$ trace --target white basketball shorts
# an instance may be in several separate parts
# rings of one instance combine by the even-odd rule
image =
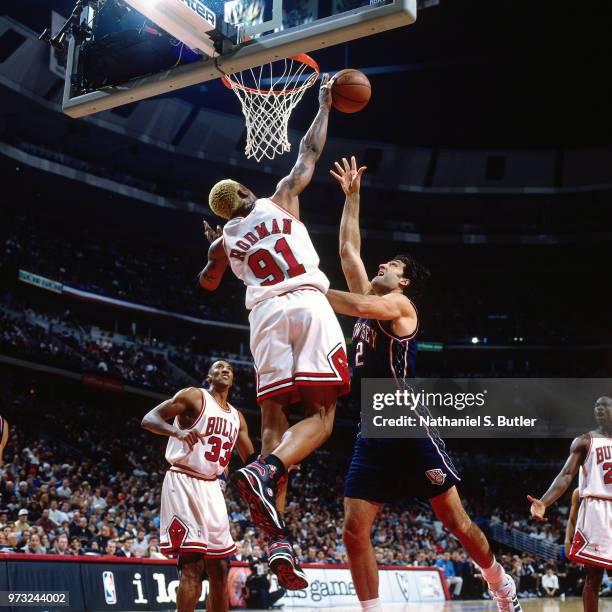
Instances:
[[[582,499],[578,514],[575,532],[570,553],[570,559],[578,563],[595,565],[603,567],[609,570],[612,569],[612,500],[586,497]]]
[[[350,378],[344,336],[336,317],[325,296],[318,289],[304,288],[266,299],[254,306],[249,315],[251,339],[250,344],[255,363],[257,382],[257,401],[290,391],[292,403],[300,400],[299,388],[303,386],[338,386],[338,396],[350,391]]]
[[[225,500],[218,479],[207,480],[171,470],[166,473],[162,487],[160,521],[160,550],[164,555],[173,557],[183,553],[199,553],[208,558],[218,558],[230,556],[235,553],[236,547],[231,535]]]

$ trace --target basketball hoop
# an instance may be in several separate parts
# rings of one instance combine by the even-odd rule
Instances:
[[[240,101],[247,128],[245,153],[248,158],[254,158],[259,162],[264,156],[271,160],[276,156],[290,151],[291,147],[288,137],[288,122],[292,112],[306,91],[317,81],[320,71],[316,60],[305,54],[298,54],[287,59],[228,75],[224,74],[221,79],[225,86],[234,91]]]

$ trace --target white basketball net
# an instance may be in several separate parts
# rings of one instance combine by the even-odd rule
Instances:
[[[301,99],[307,89],[317,81],[319,74],[319,69],[315,61],[304,53],[287,59],[221,77],[223,83],[235,92],[241,104],[246,123],[246,142],[245,153],[248,158],[253,158],[258,162],[265,157],[272,160],[276,156],[290,151],[291,147],[288,137],[288,122],[292,112]]]

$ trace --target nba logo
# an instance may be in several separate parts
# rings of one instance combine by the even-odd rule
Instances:
[[[105,600],[107,605],[113,605],[117,603],[117,597],[115,585],[114,576],[112,571],[104,571],[102,575],[103,580],[104,592]]]

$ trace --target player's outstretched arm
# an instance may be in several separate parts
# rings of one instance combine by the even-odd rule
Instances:
[[[570,454],[564,466],[541,499],[537,499],[530,495],[526,496],[531,505],[530,512],[532,517],[537,520],[544,521],[546,509],[550,506],[567,491],[585,459],[588,452],[589,444],[589,438],[586,434],[575,439],[570,448]]]
[[[187,443],[191,449],[200,438],[198,433],[193,430],[182,430],[167,422],[176,417],[191,411],[198,414],[202,408],[202,394],[197,388],[186,388],[176,393],[174,397],[163,402],[147,413],[142,419],[141,426],[155,434],[176,438]]]
[[[236,441],[236,449],[241,459],[245,464],[254,453],[254,446],[250,438],[247,422],[243,414],[238,410],[238,414],[240,421],[240,427]]]
[[[199,274],[199,283],[202,288],[209,291],[213,291],[217,289],[229,264],[228,258],[223,245],[222,230],[219,225],[215,230],[204,219],[203,223],[205,236],[211,243],[208,253],[208,261],[205,267]]]
[[[403,318],[416,320],[416,312],[410,300],[400,293],[391,293],[384,296],[368,295],[362,295],[330,289],[326,295],[335,313],[357,317],[380,320],[397,320]]]
[[[355,156],[352,156],[350,165],[346,158],[342,158],[342,164],[335,162],[336,171],[330,169],[330,174],[338,181],[346,197],[341,220],[339,239],[339,253],[343,271],[349,290],[354,293],[365,294],[370,291],[370,283],[360,254],[361,248],[361,240],[359,224],[360,204],[360,190],[361,178],[366,169],[365,165],[358,169]]]
[[[284,208],[295,217],[299,219],[299,195],[308,185],[312,178],[316,163],[320,157],[326,142],[328,122],[332,99],[331,92],[332,81],[328,80],[330,76],[324,73],[319,93],[319,110],[309,129],[301,140],[297,161],[289,175],[280,181],[272,198],[276,203]]]

